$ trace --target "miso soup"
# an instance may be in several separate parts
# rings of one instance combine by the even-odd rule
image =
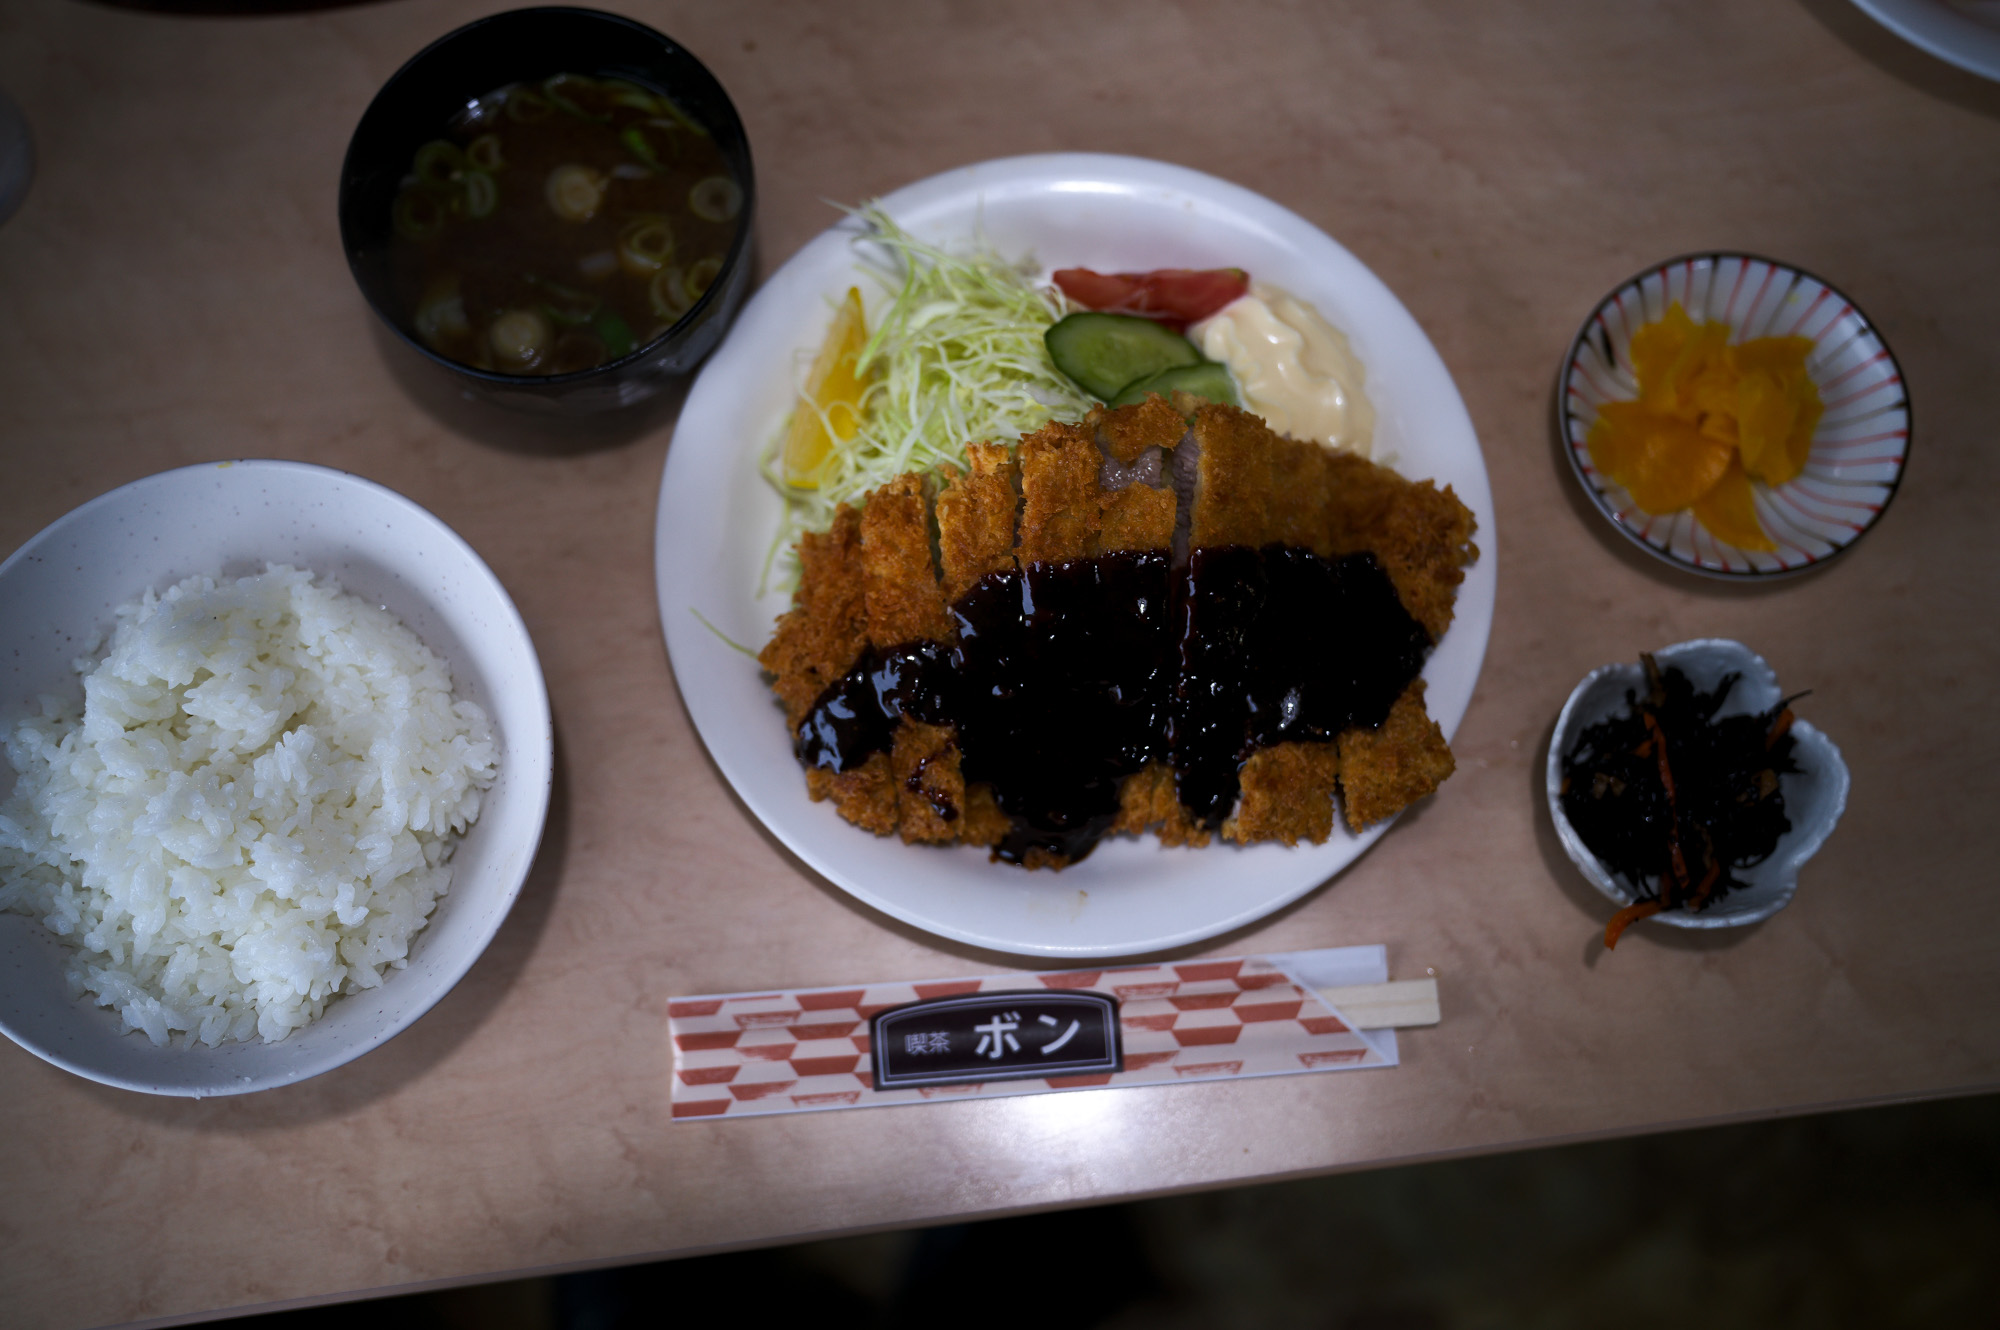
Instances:
[[[521,376],[580,372],[617,359],[661,335],[687,312],[718,276],[740,225],[743,193],[710,133],[662,93],[627,81],[562,73],[535,84],[510,84],[472,102],[438,138],[420,148],[394,202],[391,262],[397,296],[420,340],[443,356],[480,369]]]

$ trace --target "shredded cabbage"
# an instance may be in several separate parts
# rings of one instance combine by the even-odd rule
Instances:
[[[1076,420],[1093,402],[1053,366],[1043,341],[1046,330],[1072,308],[1059,290],[1034,283],[1035,268],[1004,259],[980,242],[962,256],[915,239],[873,203],[854,211],[870,230],[856,245],[860,268],[896,295],[860,353],[859,371],[874,376],[861,401],[861,426],[853,438],[836,446],[813,489],[799,489],[784,483],[781,430],[763,455],[762,472],[786,499],[786,515],[773,549],[790,544],[800,530],[824,531],[838,507],[905,473],[963,463],[968,442],[1015,442],[1056,417]],[[815,409],[802,395],[797,409]]]

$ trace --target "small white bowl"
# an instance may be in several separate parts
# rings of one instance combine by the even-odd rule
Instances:
[[[196,574],[242,576],[274,562],[305,568],[389,609],[449,665],[457,694],[479,704],[492,719],[501,755],[497,780],[483,800],[481,816],[455,848],[453,885],[413,944],[409,964],[374,990],[338,998],[319,1020],[281,1041],[157,1047],[110,1011],[70,995],[63,971],[68,949],[35,918],[0,912],[0,1031],[43,1059],[91,1080],[140,1092],[200,1098],[249,1092],[298,1081],[341,1065],[390,1039],[425,1013],[472,967],[510,910],[539,845],[551,786],[553,740],[546,689],[533,644],[507,592],[470,546],[435,516],[387,488],[342,472],[290,461],[238,461],[194,466],[146,477],[96,498],[55,521],[0,565],[0,724],[10,725],[42,695],[81,696],[73,661],[108,633],[117,606]],[[0,798],[13,786],[14,772],[0,759]]]
[[[1745,925],[1766,919],[1785,906],[1796,890],[1800,867],[1821,847],[1845,809],[1850,777],[1837,746],[1808,722],[1795,719],[1790,732],[1795,740],[1793,757],[1800,770],[1780,778],[1790,830],[1781,837],[1772,855],[1756,866],[1736,872],[1749,887],[1733,891],[1706,910],[1697,913],[1683,908],[1654,915],[1649,918],[1674,927],[1705,929]],[[1624,880],[1613,875],[1587,847],[1567,819],[1561,805],[1562,762],[1584,728],[1627,709],[1626,693],[1645,690],[1644,669],[1636,659],[1594,669],[1574,690],[1556,722],[1545,771],[1547,801],[1559,840],[1588,882],[1621,907],[1638,899]],[[1660,668],[1678,667],[1701,692],[1713,691],[1728,672],[1740,674],[1718,716],[1767,711],[1784,697],[1771,665],[1744,645],[1726,639],[1697,639],[1652,652]]]
[[[1779,577],[1803,572],[1846,550],[1879,519],[1897,489],[1909,448],[1911,423],[1909,399],[1899,365],[1875,328],[1854,303],[1822,280],[1794,267],[1743,253],[1707,253],[1678,257],[1648,269],[1605,297],[1575,334],[1558,379],[1554,423],[1576,478],[1599,511],[1625,536],[1654,556],[1691,572],[1731,580]],[[1697,522],[1690,508],[1657,517],[1641,510],[1627,491],[1596,470],[1588,453],[1587,438],[1603,401],[1636,399],[1639,391],[1628,348],[1635,330],[1663,318],[1674,301],[1695,321],[1729,324],[1732,343],[1769,336],[1804,336],[1815,342],[1805,365],[1824,405],[1803,473],[1780,487],[1752,481],[1755,514],[1777,551],[1747,551],[1719,540]]]

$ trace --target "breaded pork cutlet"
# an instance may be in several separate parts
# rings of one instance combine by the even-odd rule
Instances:
[[[1052,424],[1022,438],[1017,449],[974,443],[963,472],[946,468],[932,490],[917,476],[904,476],[868,496],[860,513],[843,506],[829,531],[800,541],[800,588],[760,659],[796,733],[821,698],[870,653],[922,643],[952,644],[957,632],[949,608],[989,577],[1107,555],[1154,555],[1184,567],[1189,551],[1228,546],[1299,548],[1327,558],[1372,553],[1405,609],[1434,643],[1448,627],[1463,567],[1475,558],[1472,516],[1448,489],[1406,480],[1373,462],[1274,435],[1255,416],[1214,404],[1154,397],[1136,406],[1096,410],[1077,424]],[[1381,820],[1434,790],[1453,769],[1448,747],[1425,711],[1421,678],[1411,681],[1378,728],[1350,727],[1331,742],[1286,742],[1255,751],[1239,767],[1240,793],[1219,830],[1231,840],[1323,841],[1331,832],[1335,801],[1354,830]],[[1001,845],[1011,825],[986,785],[964,781],[955,729],[904,715],[889,746],[844,771],[808,767],[808,790],[858,826],[910,840]],[[1158,759],[1122,779],[1112,834],[1152,831],[1168,844],[1205,845],[1211,833],[1179,800],[1174,767]],[[1039,848],[1022,857],[1027,866],[1062,866],[1065,855]]]

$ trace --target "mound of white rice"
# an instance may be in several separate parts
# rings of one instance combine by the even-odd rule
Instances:
[[[222,582],[200,576],[124,607],[102,660],[78,662],[85,696],[81,715],[49,698],[5,738],[17,785],[0,812],[0,907],[34,915],[77,948],[68,966],[71,983],[160,1045],[179,1032],[205,1043],[283,1037],[318,1017],[334,996],[375,987],[407,961],[410,943],[451,883],[450,851],[494,778],[496,751],[488,718],[475,704],[453,699],[447,666],[387,612],[296,569],[271,565],[263,575]]]

